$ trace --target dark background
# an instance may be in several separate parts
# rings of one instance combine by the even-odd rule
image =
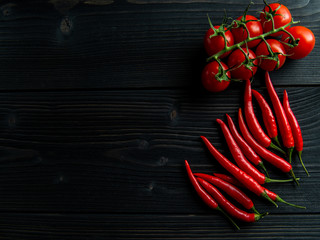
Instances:
[[[245,0],[210,0],[206,1],[180,0],[90,0],[46,1],[34,0],[30,1],[0,1],[0,224],[0,239],[221,239],[316,239],[320,237],[320,219],[319,106],[320,102],[319,57],[320,52],[318,42],[310,55],[302,60],[287,60],[283,68],[269,74],[281,99],[284,88],[288,91],[291,106],[301,126],[305,144],[303,158],[311,177],[306,176],[295,154],[293,161],[295,174],[301,178],[299,188],[292,183],[268,185],[270,189],[289,202],[306,206],[306,210],[279,204],[279,209],[249,193],[259,211],[269,211],[269,216],[254,224],[239,223],[241,230],[236,232],[223,216],[205,206],[192,188],[184,169],[184,159],[188,160],[194,171],[210,173],[224,171],[206,149],[200,139],[200,134],[208,137],[221,152],[230,157],[220,130],[215,121],[217,117],[225,120],[225,112],[235,119],[238,108],[243,106],[243,83],[232,83],[227,91],[217,94],[209,93],[201,87],[200,76],[206,57],[202,43],[204,34],[208,28],[207,13],[215,24],[220,24],[226,9],[228,16],[235,18],[241,15],[249,2]],[[313,31],[318,41],[319,37],[320,3],[315,0],[280,1],[290,9],[294,18]],[[263,72],[259,70],[252,86],[267,97],[263,77]],[[249,13],[256,16],[263,7],[263,1],[256,0]],[[287,176],[267,165],[272,178],[286,178]]]

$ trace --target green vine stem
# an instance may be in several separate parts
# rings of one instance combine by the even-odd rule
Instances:
[[[299,23],[299,21],[295,21],[291,20],[291,22],[279,28],[277,28],[271,31],[255,37],[250,38],[249,34],[247,39],[243,41],[238,43],[231,46],[227,46],[227,44],[225,44],[225,48],[219,52],[207,58],[207,61],[211,61],[214,60],[218,61],[220,56],[226,52],[231,51],[242,46],[243,45],[251,41],[259,39],[263,40],[264,39],[270,35],[281,31],[288,32],[284,29],[291,25]]]
[[[291,18],[291,22],[279,28],[275,28],[274,20],[273,17],[277,15],[276,13],[277,9],[271,12],[265,12],[267,18],[272,21],[272,30],[255,37],[250,37],[249,31],[246,25],[247,21],[245,19],[250,6],[254,2],[250,2],[250,3],[244,12],[241,20],[232,20],[231,24],[227,25],[227,20],[230,19],[225,16],[222,23],[218,29],[214,28],[209,16],[208,17],[209,24],[215,33],[209,37],[219,36],[223,36],[225,42],[224,49],[213,55],[207,58],[207,62],[213,61],[217,61],[220,66],[220,70],[217,77],[217,81],[228,80],[238,80],[236,79],[231,79],[226,75],[228,71],[232,71],[234,69],[223,70],[220,57],[225,53],[237,49],[242,49],[242,46],[248,46],[247,43],[256,40],[260,40],[264,41],[267,46],[268,50],[270,54],[267,56],[260,56],[256,58],[268,59],[276,61],[278,67],[279,63],[278,53],[274,53],[271,49],[270,45],[267,43],[266,38],[271,35],[278,32],[283,32],[287,34],[289,39],[292,39],[287,43],[281,42],[292,48],[298,45],[299,39],[296,39],[285,29],[291,25],[299,23],[299,21],[294,21]],[[238,28],[242,26],[247,33],[247,38],[240,42],[231,46],[228,46],[225,34],[225,32],[230,30],[234,28]],[[244,51],[242,51],[246,58],[244,62],[238,67],[243,66],[251,70],[253,60],[249,61],[247,56]],[[264,1],[265,5],[269,6],[265,0]],[[254,21],[253,19],[248,21]]]

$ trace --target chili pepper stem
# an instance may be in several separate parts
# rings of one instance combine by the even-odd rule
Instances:
[[[260,214],[255,207],[254,205],[251,209],[253,212],[259,215],[260,215]]]
[[[274,183],[278,182],[280,183],[287,182],[291,182],[296,180],[292,179],[271,179],[266,177],[265,180],[266,183]],[[301,179],[299,178],[296,179],[297,181]]]
[[[291,169],[289,173],[293,178],[294,182],[295,181],[298,186],[299,186],[299,182],[297,181],[300,179],[297,179],[292,169]]]
[[[276,147],[277,145],[280,149],[282,147],[279,141],[278,136],[273,137],[272,140],[276,143]]]
[[[264,162],[260,162],[258,165],[265,173],[268,178],[269,176],[269,174],[263,163]]]
[[[223,209],[218,206],[216,209],[217,210],[221,212],[232,224],[237,230],[240,230],[240,228],[236,223]]]
[[[292,206],[297,208],[306,209],[306,207],[304,206],[300,206],[295,204],[289,203],[284,200],[277,195],[276,200],[276,201],[286,204],[290,206]]]
[[[285,155],[286,155],[286,152],[279,147],[273,143],[271,142],[270,146],[269,147],[282,153]]]
[[[298,151],[298,156],[302,166],[308,177],[309,176],[310,176],[308,171],[305,166],[302,160],[302,156],[300,155],[302,155],[302,151]]]
[[[265,190],[264,190],[262,194],[261,195],[262,197],[266,199],[272,203],[278,208],[278,207],[277,203],[272,200],[268,195]]]
[[[256,214],[255,217],[255,221],[257,221],[264,217],[265,216],[269,214],[270,213],[266,212],[261,214]]]
[[[291,147],[287,149],[289,150],[287,150],[288,152],[288,156],[289,162],[291,165],[292,160],[292,156],[293,150],[295,148]]]

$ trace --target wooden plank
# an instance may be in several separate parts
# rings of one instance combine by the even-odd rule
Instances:
[[[270,215],[266,217],[259,222],[250,224],[239,223],[241,230],[235,231],[223,216],[218,213],[209,211],[203,215],[152,214],[143,215],[135,214],[33,214],[0,214],[0,230],[2,239],[19,239],[23,240],[32,239],[80,239],[159,239],[218,239],[229,240],[242,238],[247,239],[285,239],[289,238],[294,240],[307,239],[305,240],[317,239],[320,235],[319,223],[320,219],[319,214],[309,215]]]
[[[86,212],[119,213],[174,213],[187,214],[204,213],[208,210],[203,206],[188,182],[183,165],[185,158],[189,160],[194,171],[209,172],[222,170],[201,143],[199,136],[205,134],[227,157],[229,155],[218,127],[215,123],[215,118],[224,118],[224,114],[228,113],[235,118],[236,112],[241,105],[241,89],[230,89],[225,93],[216,95],[176,90],[153,90],[77,92],[39,92],[5,93],[0,95],[0,177],[0,212],[69,212],[82,213]],[[287,201],[306,206],[306,210],[297,209],[283,205],[278,209],[252,195],[259,210],[274,213],[319,213],[319,181],[320,167],[317,155],[319,142],[319,114],[316,107],[320,101],[320,94],[317,87],[288,88],[293,110],[301,123],[305,142],[304,158],[311,175],[307,178],[295,157],[294,162],[295,174],[301,178],[301,187],[296,187],[291,183],[270,185],[270,189],[275,191]],[[271,175],[275,178],[288,178],[287,177],[269,166]],[[277,89],[280,95],[283,89]]]
[[[63,1],[34,1],[1,4],[0,47],[0,66],[1,76],[0,89],[5,90],[66,89],[103,89],[126,88],[193,87],[199,83],[201,71],[205,63],[205,56],[202,44],[202,39],[208,27],[207,14],[211,15],[214,19],[214,24],[220,24],[226,8],[229,16],[238,17],[244,10],[248,2],[244,1],[108,1]],[[317,44],[312,54],[305,59],[297,61],[289,61],[277,74],[277,84],[312,85],[319,84],[319,71],[318,64],[319,48]],[[320,35],[319,22],[318,18],[320,7],[316,0],[308,1],[296,1],[284,1],[292,11],[295,19],[313,30],[318,39]],[[262,1],[256,1],[249,13],[254,14],[263,7]]]

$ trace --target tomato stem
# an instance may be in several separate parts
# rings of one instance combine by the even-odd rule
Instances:
[[[256,40],[263,40],[267,46],[268,50],[270,54],[267,56],[260,56],[260,58],[273,60],[277,62],[276,69],[280,63],[278,53],[272,51],[270,45],[266,42],[266,37],[275,33],[283,31],[288,34],[291,39],[293,43],[288,45],[296,46],[298,42],[298,39],[295,40],[291,34],[285,29],[291,25],[299,23],[299,21],[293,21],[293,19],[287,24],[279,28],[275,28],[274,20],[273,17],[277,15],[275,13],[278,9],[271,11],[271,8],[268,10],[272,12],[264,12],[266,16],[272,21],[272,30],[255,37],[250,37],[249,31],[246,25],[250,20],[246,21],[246,15],[250,7],[253,2],[250,2],[244,12],[243,17],[239,20],[234,20],[227,26],[226,15],[219,29],[214,29],[213,25],[208,15],[208,19],[210,27],[214,30],[214,34],[209,37],[211,37],[219,35],[223,37],[225,42],[224,48],[222,50],[207,58],[207,62],[214,61],[221,62],[220,57],[225,53],[233,50],[237,48],[241,49],[241,46],[248,46],[248,42]],[[226,37],[225,32],[230,30],[234,28],[238,28],[243,27],[247,33],[247,38],[241,42],[228,46]],[[252,60],[248,61],[246,56],[245,61],[241,65],[245,65],[245,67],[251,70],[252,64]],[[221,76],[223,80],[225,77],[223,73]],[[265,5],[269,6],[265,0],[264,1]],[[227,78],[230,80],[234,80],[236,79]],[[221,72],[226,73],[224,70]],[[221,64],[220,67],[222,69]]]

